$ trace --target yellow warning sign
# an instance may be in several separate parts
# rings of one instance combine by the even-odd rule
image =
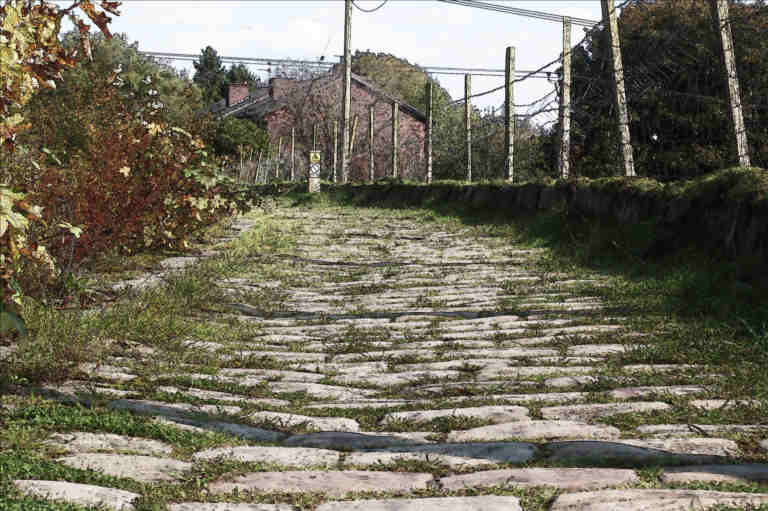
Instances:
[[[310,154],[310,163],[320,163],[321,159],[321,152],[319,151],[311,151]]]

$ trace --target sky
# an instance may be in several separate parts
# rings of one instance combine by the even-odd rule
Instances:
[[[316,60],[323,56],[326,62],[338,62],[338,55],[343,54],[344,24],[344,2],[340,0],[125,0],[120,8],[121,15],[112,20],[110,31],[126,33],[131,41],[138,41],[140,51],[199,54],[209,44],[222,56],[301,59]],[[506,46],[516,47],[516,69],[532,70],[558,58],[562,52],[562,27],[560,23],[444,3],[433,0],[391,0],[378,10],[370,14],[353,9],[351,49],[389,53],[420,65],[504,69]],[[495,3],[532,10],[596,20],[601,18],[600,0],[491,0]],[[519,105],[532,102],[553,91],[554,84],[545,79],[530,79],[515,85],[515,103]],[[433,75],[454,99],[464,96],[464,76]],[[503,85],[503,77],[473,76],[472,92],[477,93]],[[474,99],[473,104],[480,108],[499,107],[504,100],[502,91]],[[356,5],[371,10],[381,4],[381,0],[356,0]],[[584,36],[583,27],[574,25],[572,39],[574,44]],[[173,61],[174,67],[194,72],[191,62]],[[535,107],[517,107],[517,114],[534,111]],[[258,71],[263,80],[270,76],[264,71]]]

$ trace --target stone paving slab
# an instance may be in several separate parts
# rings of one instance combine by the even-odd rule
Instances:
[[[124,368],[104,364],[84,363],[78,366],[79,369],[90,377],[97,377],[103,379],[121,382],[121,383],[130,381],[138,377],[136,374],[126,372]]]
[[[19,480],[14,480],[13,485],[23,494],[76,504],[83,506],[107,506],[118,511],[131,511],[135,509],[132,502],[141,495],[127,491],[90,485],[71,483],[63,481]]]
[[[699,385],[682,385],[680,386],[652,386],[630,387],[614,389],[608,392],[609,396],[615,399],[626,399],[638,397],[645,397],[649,395],[663,395],[682,396],[701,393],[706,391],[706,387]]]
[[[539,403],[546,402],[555,403],[565,401],[571,402],[586,399],[590,394],[583,392],[567,392],[565,393],[543,393],[521,394],[485,394],[481,396],[484,399],[503,401],[507,401],[511,403]],[[472,396],[458,396],[460,397],[449,398],[446,400],[450,402],[457,401],[461,401],[469,399],[476,399]]]
[[[692,490],[653,490],[630,489],[626,490],[608,490],[562,494],[557,497],[548,511],[699,511],[718,505],[742,506],[763,504],[768,503],[768,494],[756,494]]]
[[[466,488],[495,486],[514,487],[550,486],[565,490],[581,490],[601,488],[639,482],[638,477],[634,470],[624,469],[580,468],[525,468],[523,469],[514,469],[492,470],[462,475],[443,477],[440,482],[443,488],[449,490],[461,490]]]
[[[692,400],[688,402],[689,405],[694,407],[701,408],[705,410],[713,410],[731,408],[740,408],[759,407],[762,403],[758,400],[735,400],[737,401],[718,399],[701,399],[697,400]]]
[[[593,420],[597,418],[626,413],[655,411],[662,410],[670,410],[671,406],[662,402],[631,402],[627,403],[615,403],[572,405],[549,407],[545,407],[541,409],[541,414],[544,419],[553,420],[560,419],[564,420],[587,421]]]
[[[286,471],[282,472],[259,472],[246,474],[230,479],[219,480],[208,486],[212,494],[230,493],[235,490],[263,493],[277,492],[288,493],[319,492],[331,496],[340,497],[350,492],[380,491],[385,492],[407,492],[419,489],[425,489],[433,479],[432,475],[424,473],[403,473],[360,471]]]
[[[254,441],[271,442],[279,441],[288,436],[287,434],[246,425],[215,420],[203,420],[181,417],[156,417],[154,421],[164,424],[186,430],[200,433],[215,432],[219,432],[228,433],[238,437]]]
[[[556,421],[540,420],[534,420],[526,422],[508,423],[481,427],[460,431],[452,431],[447,436],[448,442],[477,441],[487,441],[511,439],[536,440],[566,439],[575,438],[608,440],[617,439],[620,435],[620,431],[613,426],[599,425],[592,425],[579,422],[560,420]]]
[[[92,469],[113,476],[133,479],[138,481],[145,482],[172,481],[176,479],[183,473],[193,468],[190,463],[168,458],[160,458],[148,456],[96,453],[80,453],[74,456],[58,458],[55,460],[71,467],[81,469]]]
[[[357,400],[340,403],[324,403],[305,406],[306,409],[339,408],[351,409],[370,408],[389,408],[407,405],[427,405],[428,401],[404,400],[387,400],[365,399],[357,399]]]
[[[325,417],[314,417],[288,413],[262,411],[249,414],[249,419],[255,422],[271,422],[276,424],[283,428],[292,427],[300,425],[312,429],[320,431],[344,431],[355,432],[359,431],[359,424],[354,420],[345,418]]]
[[[719,425],[689,424],[660,424],[658,425],[643,425],[636,428],[639,433],[652,435],[659,438],[670,437],[699,436],[726,433],[761,433],[768,436],[768,426],[764,425],[751,425],[725,424]]]
[[[406,499],[367,500],[355,501],[331,502],[320,505],[316,511],[523,511],[520,506],[518,498],[510,496],[475,496],[471,497],[454,497]]]
[[[219,359],[228,361],[253,357],[257,359],[266,358],[273,358],[280,361],[301,362],[323,361],[326,355],[319,353],[301,353],[285,351],[248,350],[244,350],[229,354],[223,354],[219,355]]]
[[[345,400],[376,395],[377,392],[372,390],[354,388],[339,386],[314,383],[292,382],[274,382],[269,385],[272,392],[281,393],[305,392],[311,396],[323,399]]]
[[[496,462],[482,459],[460,456],[454,456],[438,453],[429,453],[411,452],[407,453],[385,452],[356,452],[345,455],[344,464],[345,467],[368,467],[381,464],[391,464],[397,462],[433,462],[453,468],[471,467],[475,467],[487,465],[494,465]]]
[[[188,502],[184,503],[172,504],[168,506],[169,511],[294,511],[297,509],[293,506],[284,504],[250,504],[242,503],[238,504],[232,503],[210,503]]]
[[[117,389],[85,381],[73,380],[58,384],[53,384],[45,385],[38,389],[34,388],[24,389],[34,394],[38,393],[44,397],[59,400],[65,402],[79,402],[85,404],[89,404],[95,399],[106,396],[112,398],[126,397],[138,393],[134,391]]]
[[[732,440],[717,438],[697,438],[675,438],[653,439],[638,440],[622,439],[621,443],[640,447],[656,449],[682,454],[703,454],[707,455],[727,457],[727,456],[736,457],[741,455],[741,451],[737,443]]]
[[[177,417],[180,416],[189,416],[199,414],[219,414],[223,413],[236,414],[242,411],[240,407],[228,405],[195,405],[183,403],[168,403],[159,401],[119,399],[108,403],[107,406],[113,409],[131,411],[135,413],[153,415]]]
[[[211,460],[219,458],[245,462],[258,462],[273,463],[286,466],[296,466],[305,467],[325,465],[329,466],[338,464],[340,457],[339,452],[330,450],[300,447],[273,447],[251,446],[241,446],[237,447],[225,447],[210,449],[198,452],[193,455],[194,460]]]
[[[666,483],[689,482],[718,482],[741,483],[758,483],[765,484],[768,480],[768,464],[748,463],[750,464],[726,465],[706,465],[671,467],[666,467],[660,477],[662,481]]]
[[[325,375],[316,373],[287,370],[253,369],[233,368],[223,368],[218,373],[222,375],[235,378],[244,377],[255,379],[261,378],[265,380],[270,379],[278,379],[282,381],[309,382],[316,382],[325,378]]]
[[[425,379],[449,379],[463,376],[463,372],[451,370],[421,370],[417,371],[406,371],[394,373],[387,373],[364,375],[349,375],[337,376],[334,379],[340,382],[347,383],[363,383],[383,387],[387,387],[407,384],[424,380]]]
[[[155,390],[172,394],[180,394],[200,399],[211,400],[240,402],[246,404],[252,405],[283,406],[290,405],[290,401],[268,398],[251,398],[246,396],[222,392],[198,389],[191,388],[185,389],[181,389],[171,386],[158,386]]]
[[[451,417],[468,417],[482,419],[492,421],[496,423],[513,422],[523,420],[528,420],[528,409],[520,406],[486,406],[482,407],[458,408],[435,410],[428,410],[397,412],[392,412],[385,415],[381,422],[383,425],[395,421],[404,421],[427,422],[438,418]]]
[[[533,460],[538,454],[539,450],[535,444],[519,442],[470,442],[466,443],[440,443],[424,445],[401,446],[391,447],[383,451],[391,452],[430,453],[486,460],[492,463],[523,463]]]
[[[593,372],[596,368],[589,366],[508,366],[506,367],[492,367],[481,370],[477,375],[478,378],[510,378],[521,378],[543,376],[547,376],[555,374],[569,374],[578,375]]]
[[[72,452],[82,453],[102,450],[119,451],[129,451],[148,455],[168,454],[172,453],[172,446],[156,440],[103,433],[76,432],[68,433],[54,433],[46,440],[46,444],[53,445]]]

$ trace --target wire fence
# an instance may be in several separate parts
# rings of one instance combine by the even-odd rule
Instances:
[[[764,73],[768,57],[768,7],[764,2],[732,3],[728,19],[719,19],[710,0],[627,0],[616,8],[622,9],[618,21],[625,99],[617,99],[615,66],[610,29],[603,22],[593,25],[576,44],[569,44],[572,78],[570,85],[570,132],[563,133],[563,56],[512,80],[512,85],[535,79],[547,86],[538,99],[514,106],[513,159],[515,181],[560,176],[559,160],[562,137],[568,136],[569,177],[596,177],[624,175],[626,153],[618,127],[620,106],[628,111],[629,141],[636,174],[664,181],[686,179],[738,164],[743,155],[737,144],[737,133],[744,136],[753,166],[768,167],[768,73]],[[504,179],[507,175],[508,142],[506,138],[505,96],[507,83],[460,98],[444,100],[433,105],[434,140],[432,173],[433,179],[465,179],[471,167],[473,180]],[[427,156],[422,136],[400,136],[398,146],[392,151],[391,116],[376,126],[373,152],[369,146],[365,121],[361,122],[359,140],[351,157],[350,180],[370,180],[368,159],[374,155],[374,178],[394,177],[421,180],[427,179]],[[325,179],[340,179],[339,160],[332,157],[332,134],[326,126],[322,142]],[[284,161],[279,163],[262,162],[253,179],[274,179],[288,176]],[[479,97],[498,105],[487,109],[471,108],[470,145],[467,141],[465,106]],[[735,67],[726,73],[723,27],[731,29]],[[295,155],[295,178],[306,175],[304,154]],[[744,125],[742,132],[734,122],[735,104],[743,111]],[[738,78],[741,93],[734,100],[733,83]]]

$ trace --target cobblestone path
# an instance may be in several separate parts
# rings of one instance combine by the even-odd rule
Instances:
[[[174,484],[201,463],[237,463],[232,470],[207,482],[206,502],[172,502],[170,511],[293,511],[303,506],[285,495],[318,493],[304,508],[319,511],[685,510],[694,509],[744,509],[768,503],[768,426],[741,424],[685,424],[675,420],[680,410],[742,405],[717,399],[705,382],[718,377],[695,365],[633,364],[631,354],[643,349],[645,335],[628,330],[625,316],[578,290],[583,283],[599,284],[601,277],[545,273],[535,269],[542,250],[519,248],[476,229],[426,221],[423,216],[373,210],[285,208],[275,213],[277,223],[295,238],[295,245],[278,254],[261,255],[257,271],[221,282],[222,287],[270,293],[280,304],[273,308],[241,303],[231,303],[232,316],[259,326],[260,335],[236,346],[189,341],[188,347],[220,355],[224,367],[210,375],[180,366],[177,383],[158,388],[173,398],[163,403],[130,386],[136,372],[116,359],[92,370],[95,383],[69,382],[56,390],[80,396],[86,391],[109,397],[108,407],[154,416],[158,422],[192,432],[217,431],[231,435],[232,444],[180,456],[164,443],[146,439],[75,431],[54,435],[48,441],[71,452],[57,461],[151,484]],[[18,480],[14,484],[25,492],[88,504],[101,503],[115,509],[133,509],[135,492],[65,482]]]

